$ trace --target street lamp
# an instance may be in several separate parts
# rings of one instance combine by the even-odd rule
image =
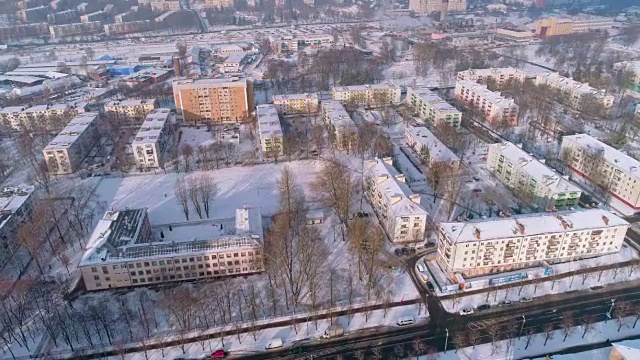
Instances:
[[[521,334],[526,321],[525,315],[522,315],[522,319],[523,319],[522,323],[518,337],[518,340],[521,336]]]
[[[608,319],[611,319],[612,312],[615,305],[615,299],[611,299],[611,306],[609,310],[605,315],[607,316],[607,320],[606,318],[605,322],[606,323]]]
[[[444,353],[446,353],[447,349],[449,333],[448,329],[444,329],[446,330],[446,336],[444,346]]]

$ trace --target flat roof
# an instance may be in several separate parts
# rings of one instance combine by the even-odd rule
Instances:
[[[316,100],[317,102],[318,97],[318,93],[299,93],[297,94],[283,94],[273,95],[272,99],[273,99],[274,104],[276,101],[295,100],[304,100],[309,99]]]
[[[224,63],[239,63],[248,55],[244,52],[233,52],[235,53],[231,53],[225,60]]]
[[[0,192],[0,213],[7,213],[12,214],[16,212],[26,201],[32,194],[35,188],[34,186],[21,186],[17,187],[7,187],[3,188]]]
[[[78,138],[90,125],[92,123],[98,119],[100,113],[92,112],[86,112],[78,115],[73,119],[69,123],[43,150],[54,150],[68,147],[75,142]]]
[[[631,174],[636,177],[640,177],[640,162],[628,155],[623,153],[616,149],[587,134],[575,134],[577,135],[564,136],[563,141],[570,141],[576,143],[581,149],[589,149],[597,151],[602,151],[605,161],[613,166],[622,170],[626,173]]]
[[[180,79],[174,81],[174,86],[178,86],[181,88],[194,88],[210,86],[217,87],[226,86],[230,87],[235,86],[242,87],[246,87],[248,80],[234,77],[235,78],[219,78],[195,79]]]
[[[259,105],[256,108],[257,121],[260,135],[280,136],[281,138],[283,133],[280,121],[278,116],[276,106],[269,104]]]
[[[475,69],[471,69],[463,71],[458,72],[458,76],[462,76],[466,78],[475,78],[479,76],[485,77],[490,76],[494,77],[497,76],[504,76],[515,75],[526,76],[526,73],[522,70],[511,67],[505,67],[503,68],[497,68]]]
[[[554,193],[565,192],[581,192],[581,189],[564,179],[560,175],[525,151],[512,143],[507,142],[488,145],[490,146],[490,153],[492,148],[497,149],[500,154],[519,167],[538,183],[542,184]]]
[[[142,79],[150,77],[154,77],[160,76],[166,74],[172,70],[168,69],[164,69],[156,68],[150,67],[152,68],[145,68],[135,73],[123,77],[123,79],[127,80],[128,79],[134,79],[132,80]]]
[[[4,74],[6,75],[0,75],[0,81],[8,81],[27,84],[34,84],[41,81],[44,81],[45,79],[39,77],[24,75],[8,75]]]
[[[105,107],[122,107],[135,106],[151,104],[151,105],[155,104],[156,100],[155,98],[150,98],[146,99],[128,99],[116,101],[109,101],[109,102],[105,104]]]
[[[357,91],[378,90],[392,90],[401,91],[400,85],[396,85],[389,83],[379,83],[377,84],[356,85],[350,86],[334,86],[333,89],[334,92],[351,91]]]
[[[431,132],[425,127],[419,127],[407,126],[405,128],[405,132],[411,135],[420,144],[428,149],[430,155],[434,160],[439,162],[448,161],[458,161],[459,159],[450,149]]]
[[[544,82],[553,83],[555,86],[571,90],[576,90],[584,94],[592,94],[598,96],[605,96],[604,91],[595,88],[586,83],[582,83],[566,77],[562,76],[559,73],[549,72],[537,74],[536,79],[543,79],[546,81]]]
[[[417,95],[422,101],[427,103],[435,109],[443,113],[462,113],[460,111],[450,104],[438,96],[438,95],[427,88],[408,88],[410,92]]]
[[[513,216],[506,218],[495,218],[476,221],[441,223],[440,227],[450,238],[455,243],[501,239],[555,233],[560,233],[618,226],[629,225],[626,221],[614,214],[603,209],[589,209],[581,211],[569,211],[550,213],[539,213]]]
[[[515,105],[514,99],[507,98],[501,95],[500,92],[496,92],[489,90],[486,86],[477,83],[471,80],[464,80],[457,80],[457,84],[469,89],[473,92],[480,95],[485,98],[489,102],[497,106],[502,107],[509,107]]]
[[[142,144],[155,143],[162,132],[171,114],[170,109],[162,108],[154,110],[146,116],[145,120],[138,131],[131,145]]]
[[[347,112],[344,107],[340,102],[333,100],[322,101],[323,114],[328,114],[330,121],[335,128],[340,127],[356,129],[356,125]]]

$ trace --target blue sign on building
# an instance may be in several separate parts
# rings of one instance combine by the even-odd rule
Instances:
[[[523,279],[524,275],[523,273],[516,273],[518,274],[513,274],[511,275],[493,278],[489,280],[489,284],[492,285],[498,285],[518,281]]]
[[[545,268],[544,271],[544,276],[550,276],[552,273],[552,268]]]

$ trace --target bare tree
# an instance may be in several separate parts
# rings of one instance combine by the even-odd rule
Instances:
[[[593,315],[588,315],[583,318],[582,322],[583,330],[582,338],[584,338],[585,337],[587,333],[589,333],[593,331],[595,327],[596,317]]]
[[[554,334],[554,328],[553,324],[549,323],[542,325],[542,328],[545,334],[545,341],[543,346],[546,346],[548,340],[552,339]]]
[[[359,193],[360,189],[359,183],[353,177],[350,171],[336,161],[327,161],[317,175],[315,180],[312,184],[312,189],[318,199],[326,206],[332,209],[335,214],[338,218],[343,228],[348,230],[348,222],[352,207]],[[345,234],[343,233],[343,241]]]
[[[620,301],[615,304],[614,314],[616,318],[616,320],[618,327],[617,331],[619,332],[622,327],[626,325],[626,318],[632,313],[633,305],[630,301]]]
[[[184,177],[180,177],[177,181],[174,187],[174,194],[176,198],[181,203],[182,209],[187,221],[189,220],[189,190],[188,186],[187,181]]]
[[[454,335],[453,339],[453,343],[456,348],[455,354],[456,353],[457,353],[459,349],[461,349],[465,347],[467,342],[467,337],[465,333],[463,332],[459,332]]]
[[[192,146],[189,144],[182,144],[184,145],[180,148],[185,172],[189,172],[191,169],[191,162],[194,154],[194,150]]]
[[[573,316],[572,312],[568,311],[563,313],[561,323],[562,330],[564,335],[563,342],[565,342],[567,338],[572,331],[575,325],[575,320]]]

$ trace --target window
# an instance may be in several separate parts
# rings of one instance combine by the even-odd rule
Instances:
[[[141,268],[142,267],[141,263],[136,263],[136,268]]]
[[[118,265],[113,265],[113,269],[115,270],[118,269]]]
[[[105,281],[111,281],[110,277],[105,277]]]
[[[166,262],[167,265],[172,264],[172,260],[170,259],[169,258]]]
[[[189,262],[194,262],[195,261],[194,257],[190,257],[189,260]]]
[[[91,272],[96,273],[97,273],[97,268],[96,267],[92,267],[91,270]]]
[[[233,264],[233,262],[231,261],[227,261],[227,265],[230,266],[234,265]]]
[[[153,266],[157,266],[157,261],[152,261],[151,264]]]
[[[151,270],[146,270],[146,274],[148,275],[151,274]]]
[[[186,263],[187,261],[187,259],[186,258],[182,258],[181,261],[182,263]]]
[[[128,268],[130,269],[134,268],[134,264],[128,264]]]
[[[239,254],[238,253],[234,253],[233,256],[235,258],[239,256]]]
[[[95,275],[93,276],[94,280],[100,280],[100,277],[97,275]]]
[[[102,271],[104,274],[108,274],[108,268],[105,266],[103,266],[102,269]]]
[[[132,279],[132,283],[135,284],[139,283],[138,282],[138,280],[136,279]]]
[[[150,265],[149,262],[144,262],[144,266],[147,267]]]
[[[138,270],[138,275],[140,276],[144,275],[144,272],[140,270],[139,272]]]
[[[202,257],[196,257],[196,261],[202,261]]]
[[[205,260],[209,260],[209,256],[204,256],[204,260],[207,261]]]

